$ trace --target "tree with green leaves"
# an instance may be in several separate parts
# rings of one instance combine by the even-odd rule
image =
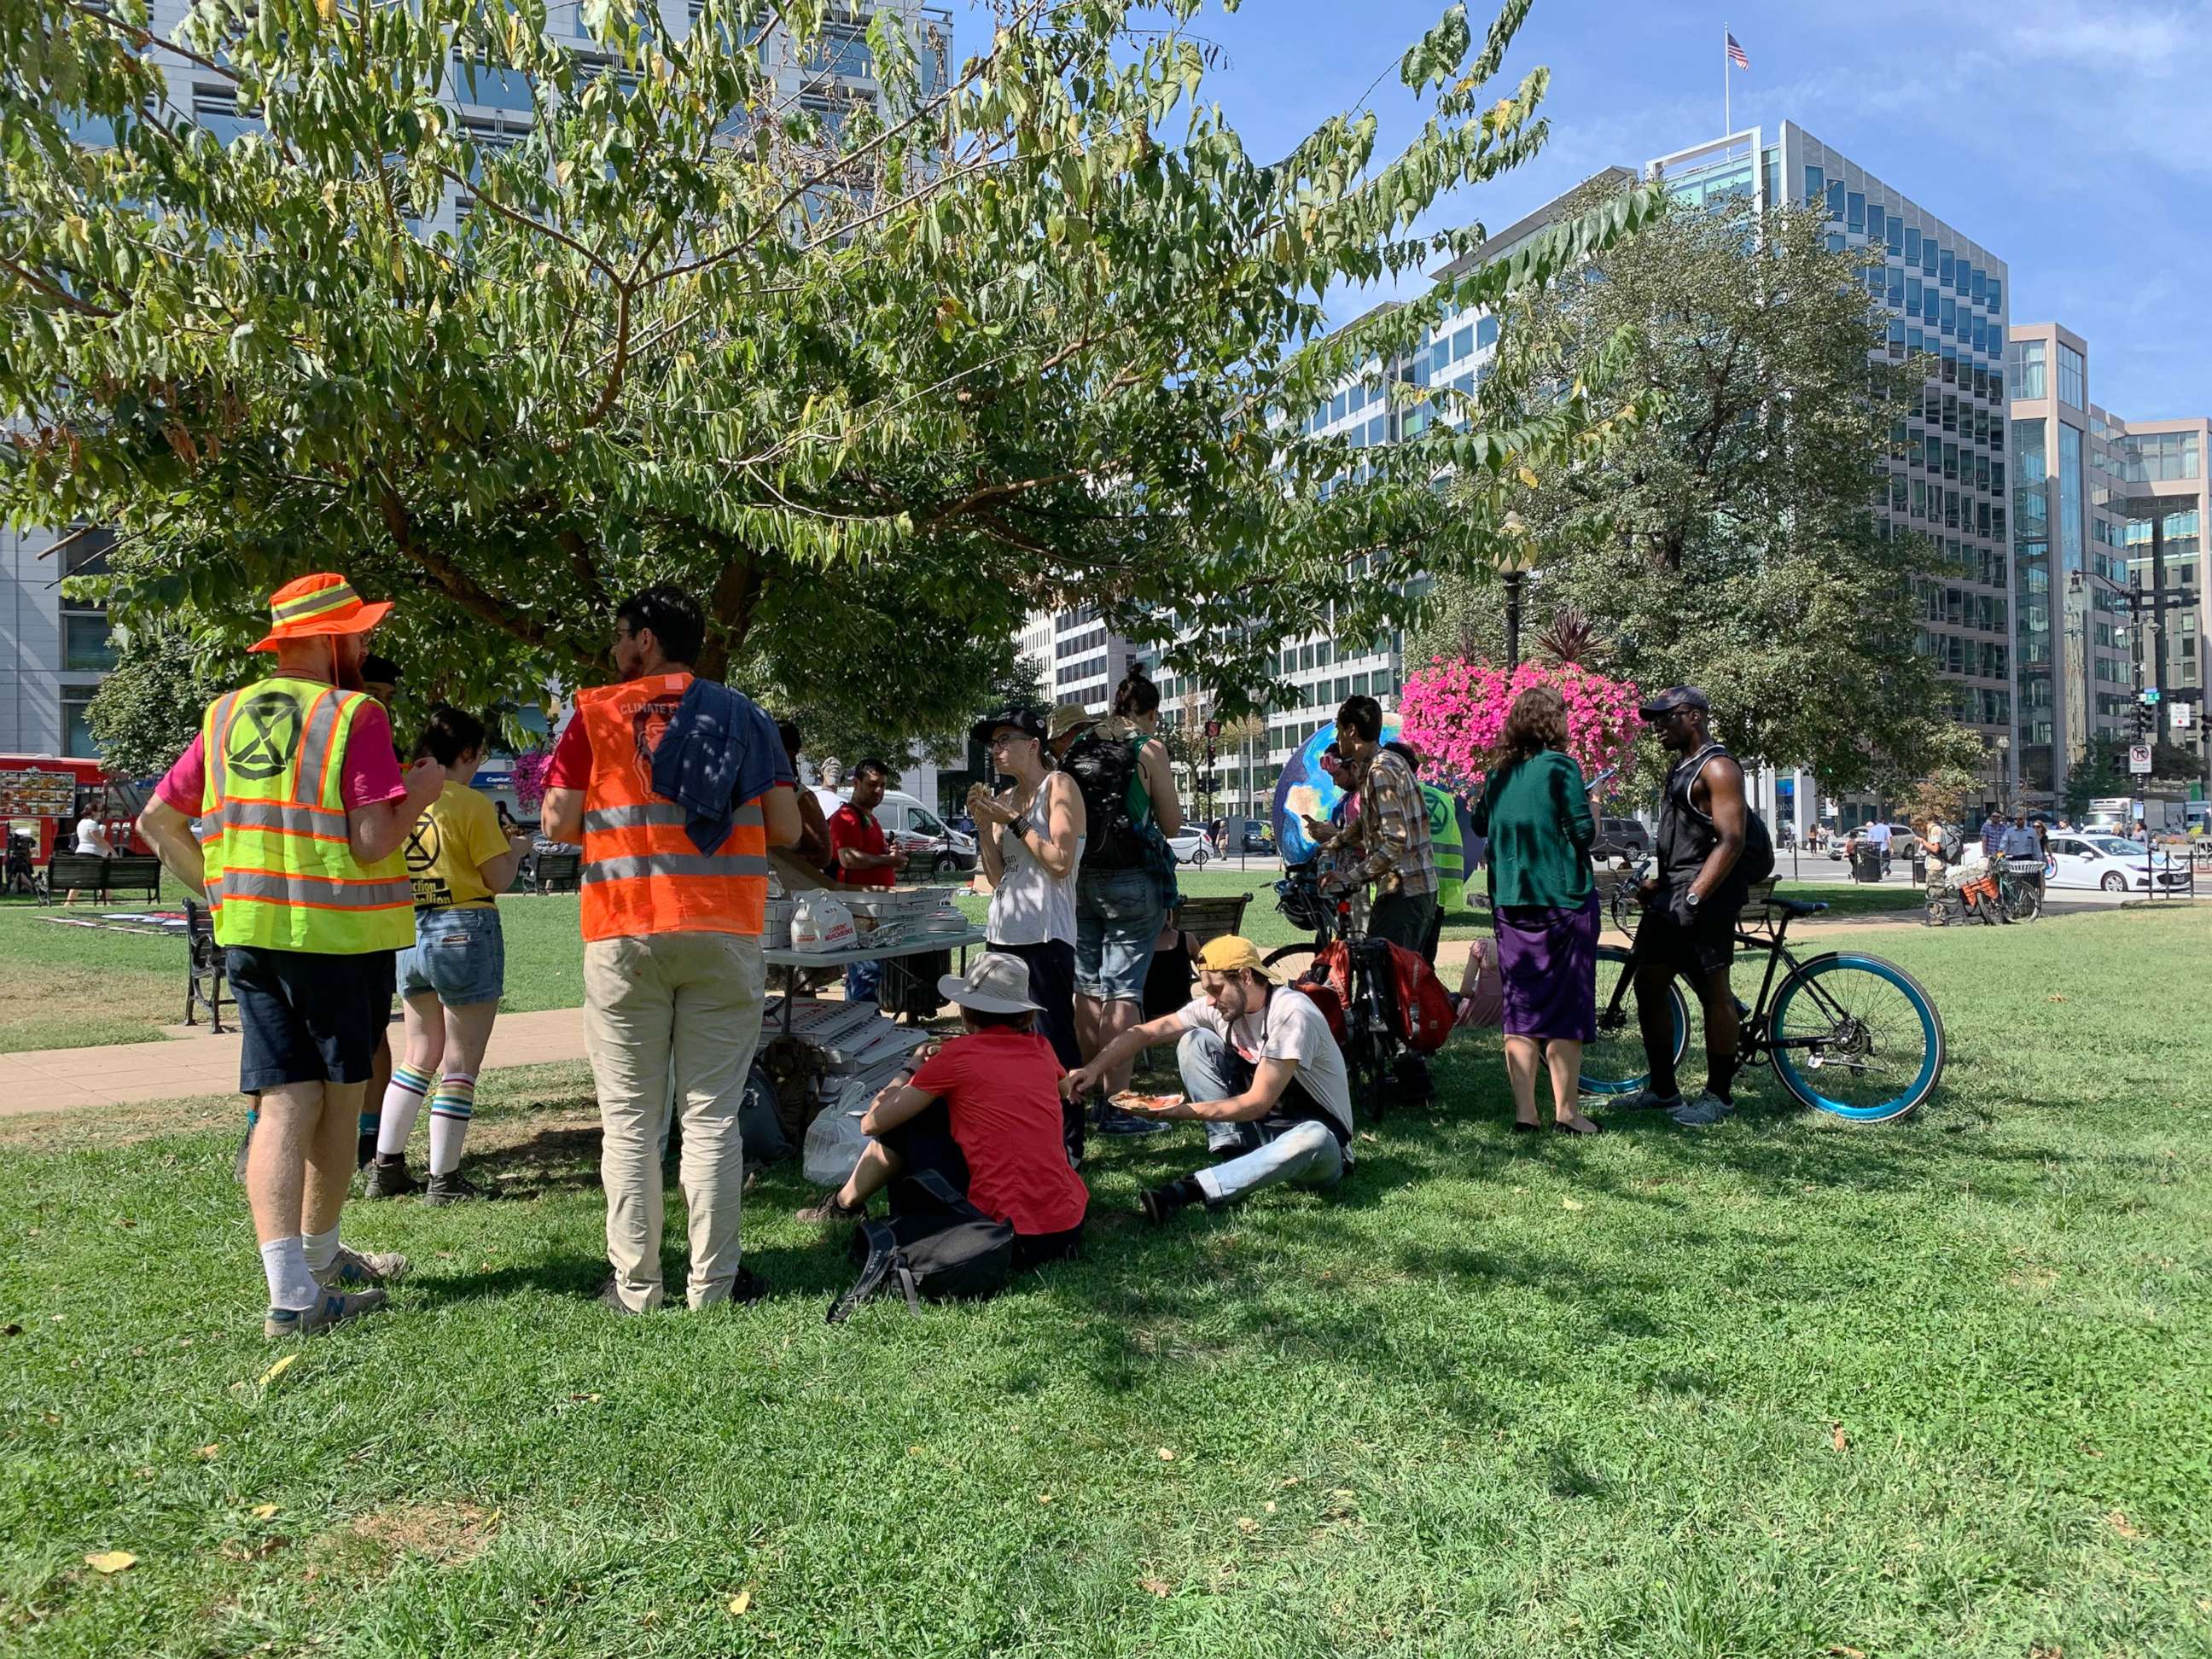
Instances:
[[[378,640],[426,693],[477,706],[602,676],[611,605],[647,580],[675,580],[706,597],[711,635],[702,665],[789,706],[882,721],[884,740],[956,730],[987,693],[1003,639],[1029,608],[1090,602],[1121,632],[1180,635],[1168,662],[1264,696],[1268,643],[1328,614],[1367,635],[1404,617],[1406,578],[1481,562],[1496,525],[1442,500],[1431,483],[1561,453],[1605,417],[1594,389],[1501,425],[1438,426],[1401,451],[1352,453],[1299,418],[1352,374],[1372,374],[1451,308],[1503,301],[1596,253],[1656,211],[1655,191],[1600,204],[1536,244],[1325,337],[1321,295],[1458,256],[1485,232],[1415,233],[1445,191],[1495,179],[1543,143],[1541,68],[1499,97],[1489,90],[1531,1],[1507,0],[1485,35],[1456,4],[1405,54],[1400,76],[1431,112],[1402,152],[1379,156],[1372,113],[1332,117],[1279,159],[1255,159],[1203,94],[1208,54],[1190,30],[1199,0],[1155,9],[1000,0],[984,47],[937,81],[898,13],[878,11],[867,42],[887,108],[830,109],[780,88],[758,48],[779,27],[806,58],[821,42],[822,5],[702,0],[687,29],[610,0],[584,0],[579,34],[549,32],[544,0],[200,0],[168,36],[151,33],[145,0],[20,0],[0,12],[0,395],[14,421],[0,454],[0,513],[15,522],[100,522],[137,555],[101,586],[118,618],[172,617],[214,654],[245,641],[265,592],[305,568],[338,568],[401,607]],[[225,88],[259,126],[226,141],[173,100],[163,63]],[[527,132],[487,137],[448,104],[486,76],[528,100]]]
[[[225,681],[205,672],[189,638],[175,628],[147,627],[130,631],[118,639],[116,665],[101,684],[87,712],[87,722],[111,771],[140,778],[165,771],[197,735],[205,706],[222,692]]]
[[[1587,617],[1608,641],[1605,669],[1648,687],[1694,682],[1712,696],[1717,727],[1746,763],[1807,766],[1834,793],[1919,776],[1954,757],[1950,697],[1915,646],[1911,574],[1936,562],[1924,538],[1884,534],[1871,509],[1894,414],[1922,386],[1925,364],[1889,362],[1863,280],[1865,253],[1829,251],[1818,211],[1737,201],[1676,211],[1594,256],[1583,278],[1516,295],[1501,319],[1501,368],[1480,392],[1485,419],[1506,425],[1547,403],[1601,356],[1616,368],[1621,390],[1644,396],[1650,414],[1562,467],[1541,464],[1461,481],[1455,498],[1518,529],[1536,565],[1524,584],[1534,621],[1571,609]],[[1491,638],[1502,580],[1480,570],[1445,580],[1431,637],[1455,641]]]

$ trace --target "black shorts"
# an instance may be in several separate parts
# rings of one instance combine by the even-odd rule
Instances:
[[[1632,946],[1639,963],[1657,963],[1683,974],[1703,977],[1729,968],[1735,952],[1735,930],[1742,908],[1722,908],[1703,905],[1688,927],[1677,923],[1661,899],[1644,909]]]
[[[252,1094],[291,1084],[312,1082],[366,1083],[370,1080],[374,1055],[388,1026],[395,980],[395,952],[388,950],[341,956],[234,945],[227,950],[226,972],[236,1002],[242,1038],[240,1092]]]

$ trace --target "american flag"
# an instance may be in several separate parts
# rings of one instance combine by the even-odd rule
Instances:
[[[1725,33],[1726,52],[1730,62],[1737,68],[1748,71],[1751,66],[1747,54],[1732,33]]]

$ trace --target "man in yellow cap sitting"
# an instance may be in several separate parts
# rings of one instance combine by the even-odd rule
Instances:
[[[1353,1121],[1348,1077],[1343,1056],[1319,1007],[1303,993],[1275,987],[1255,947],[1245,939],[1225,935],[1208,942],[1199,955],[1200,994],[1182,1010],[1125,1031],[1065,1081],[1075,1098],[1085,1098],[1115,1068],[1149,1047],[1175,1041],[1186,1098],[1152,1102],[1125,1097],[1127,1108],[1159,1120],[1204,1121],[1218,1164],[1140,1194],[1145,1215],[1157,1224],[1193,1203],[1226,1206],[1264,1187],[1288,1182],[1332,1188],[1352,1164]]]
[[[395,951],[414,939],[413,894],[402,854],[406,835],[445,783],[444,767],[427,757],[401,775],[385,710],[360,690],[367,635],[392,607],[362,602],[343,576],[320,573],[290,582],[271,597],[272,631],[253,648],[276,655],[272,677],[217,699],[204,714],[200,734],[162,780],[138,824],[170,872],[209,904],[243,1031],[240,1092],[258,1096],[259,1118],[248,1150],[245,1179],[270,1292],[264,1334],[272,1339],[310,1333],[384,1305],[383,1282],[405,1270],[404,1256],[364,1255],[339,1243],[340,1212],[354,1170],[360,1109],[392,1001]]]

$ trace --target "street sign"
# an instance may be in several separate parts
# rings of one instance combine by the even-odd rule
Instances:
[[[2156,706],[2161,700],[2161,693],[2160,689],[2154,686],[2143,689],[2140,694],[2140,702],[2147,706]]]
[[[2189,702],[2177,702],[2172,707],[2170,719],[2175,730],[2183,730],[2190,728],[2193,723],[2194,709]]]
[[[2152,745],[2146,744],[2130,744],[2130,770],[2132,775],[2147,775],[2152,772]]]
[[[1210,740],[1218,739],[1221,732],[1221,721],[1216,718],[1208,720],[1205,725],[1205,736]]]

